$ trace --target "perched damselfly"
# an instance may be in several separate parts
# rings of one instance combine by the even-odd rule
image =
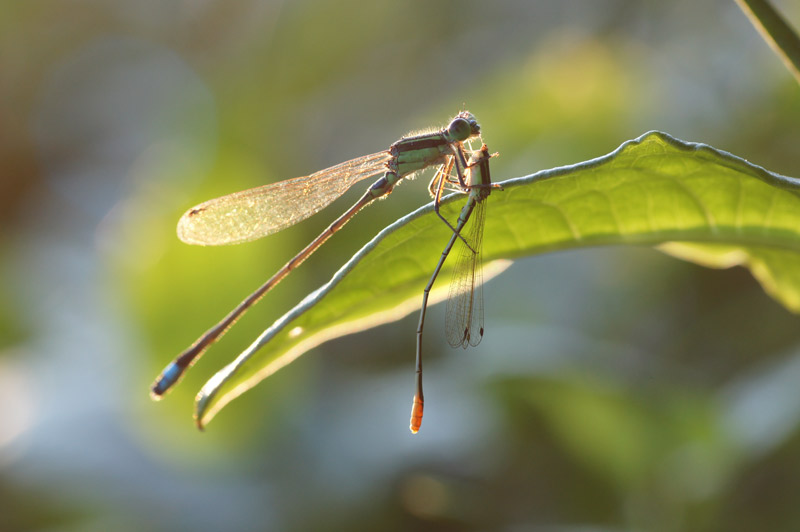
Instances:
[[[415,379],[415,392],[412,405],[410,431],[417,433],[422,422],[424,402],[422,383],[422,338],[429,294],[438,275],[453,247],[463,234],[457,261],[453,271],[446,308],[445,326],[448,343],[454,347],[477,346],[482,339],[484,331],[481,254],[485,220],[486,199],[497,185],[492,185],[489,168],[489,161],[491,156],[485,143],[478,152],[474,153],[468,162],[466,171],[468,196],[455,225],[455,229],[443,251],[431,277],[424,290],[417,335]]]
[[[171,388],[198,357],[227,331],[242,314],[299,265],[364,207],[376,199],[388,195],[401,179],[430,167],[439,167],[428,189],[434,197],[437,215],[442,191],[446,184],[456,184],[466,191],[465,171],[467,164],[463,143],[480,136],[480,127],[472,113],[462,111],[446,127],[436,131],[401,138],[384,151],[360,157],[312,174],[228,195],[202,203],[187,211],[178,222],[177,232],[180,239],[188,244],[209,245],[233,244],[254,240],[289,227],[316,213],[342,195],[356,183],[369,178],[380,177],[357,202],[218,323],[212,327],[167,366],[151,386],[151,397],[158,399]],[[456,234],[457,230],[439,215]]]

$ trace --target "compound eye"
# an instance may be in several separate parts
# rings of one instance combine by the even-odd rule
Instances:
[[[457,141],[463,141],[470,137],[472,129],[467,119],[458,117],[454,119],[448,126],[447,131],[451,138]]]

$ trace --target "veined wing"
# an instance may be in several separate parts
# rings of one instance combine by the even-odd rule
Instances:
[[[391,159],[389,152],[385,151],[356,158],[306,176],[291,179],[231,194],[204,202],[187,211],[178,222],[177,231],[178,237],[187,244],[206,245],[234,244],[254,240],[279,231],[297,223],[316,213],[331,203],[359,181],[382,174],[386,171],[385,163]]]
[[[450,287],[446,308],[445,329],[448,342],[451,346],[465,348],[469,345],[476,346],[480,343],[484,330],[484,315],[482,286],[483,282],[482,271],[482,245],[486,207],[486,200],[477,201],[468,223],[469,227],[464,238],[472,249],[459,240],[459,252]]]

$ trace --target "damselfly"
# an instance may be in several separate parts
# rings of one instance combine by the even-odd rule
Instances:
[[[455,226],[455,230],[444,249],[431,277],[424,290],[417,335],[415,394],[413,399],[410,424],[410,431],[417,433],[422,422],[424,402],[422,383],[422,337],[429,293],[449,254],[469,222],[463,237],[456,265],[453,271],[446,308],[445,326],[448,343],[454,347],[477,346],[482,339],[484,331],[481,254],[485,220],[486,200],[493,188],[500,187],[491,183],[489,161],[491,156],[485,143],[479,151],[473,154],[466,167],[468,197]]]
[[[188,244],[209,245],[235,244],[257,239],[289,227],[314,214],[335,200],[356,183],[369,178],[381,176],[356,203],[218,323],[212,327],[164,369],[151,387],[151,396],[157,400],[178,381],[190,365],[231,327],[239,317],[308,257],[331,236],[340,229],[362,208],[376,199],[387,195],[400,180],[429,167],[439,167],[428,189],[434,197],[437,215],[442,191],[446,184],[455,182],[466,191],[465,170],[467,163],[463,143],[479,136],[481,128],[473,115],[465,111],[460,113],[444,128],[437,131],[402,138],[390,146],[388,150],[360,157],[312,174],[228,195],[202,203],[187,211],[179,221],[177,231],[180,239]],[[456,234],[457,230],[439,215]],[[450,175],[455,168],[455,178]]]

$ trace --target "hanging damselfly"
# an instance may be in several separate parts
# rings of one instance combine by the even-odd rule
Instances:
[[[474,153],[467,164],[465,189],[460,183],[454,182],[455,188],[468,193],[466,202],[455,225],[455,229],[445,247],[430,279],[424,290],[417,333],[415,379],[415,392],[412,404],[410,430],[414,433],[418,432],[422,421],[424,402],[422,383],[422,340],[429,293],[447,258],[456,244],[460,246],[449,289],[445,315],[445,330],[448,343],[454,347],[478,346],[484,334],[484,324],[482,282],[482,248],[486,211],[486,200],[493,188],[500,188],[491,182],[489,163],[491,156],[485,143],[478,152]]]

